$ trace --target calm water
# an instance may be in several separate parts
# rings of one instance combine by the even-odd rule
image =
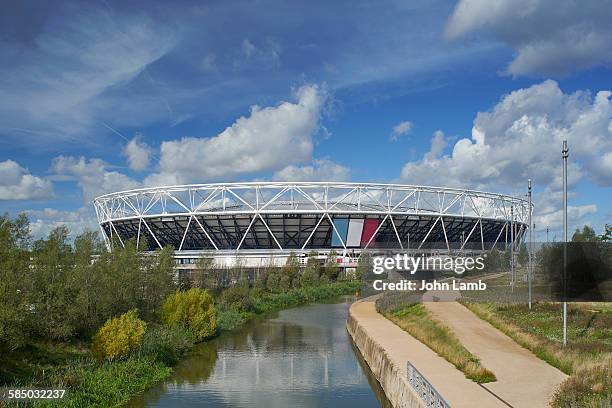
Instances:
[[[349,300],[345,297],[340,303],[316,304],[283,311],[273,318],[251,322],[238,332],[223,335],[216,339],[199,346],[192,355],[176,367],[172,378],[130,402],[129,407],[183,407],[190,406],[213,407],[349,407],[366,407],[389,406],[378,384],[354,347],[345,329]]]

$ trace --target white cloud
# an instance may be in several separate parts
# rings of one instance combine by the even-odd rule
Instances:
[[[569,233],[579,225],[584,225],[585,218],[593,214],[597,214],[597,206],[593,204],[577,206],[568,206],[568,219],[572,224],[574,226],[568,226]],[[540,215],[535,215],[533,221],[540,231],[548,227],[552,230],[557,230],[563,226],[563,210],[561,209],[549,213]]]
[[[392,129],[391,140],[394,141],[398,140],[402,135],[405,135],[409,133],[412,129],[413,124],[409,121],[403,121],[395,125]]]
[[[200,69],[205,72],[217,72],[218,68],[215,54],[209,54],[203,57],[200,63]]]
[[[312,159],[313,137],[318,130],[323,106],[327,97],[326,91],[319,86],[307,85],[298,89],[296,93],[297,102],[281,102],[277,106],[261,108],[253,105],[249,117],[241,117],[217,136],[206,138],[189,137],[161,143],[159,172],[147,177],[145,184],[151,186],[193,182],[218,181],[230,179],[240,175],[265,171],[275,171],[291,165],[306,163]]]
[[[148,167],[152,150],[146,143],[142,141],[140,137],[136,136],[124,147],[122,154],[127,158],[130,169],[137,171],[141,171],[146,169]]]
[[[420,160],[407,163],[402,170],[401,176],[404,181],[478,188],[484,189],[500,185],[522,189],[525,182],[530,177],[540,185],[549,185],[556,188],[560,186],[560,148],[563,138],[569,141],[571,162],[570,182],[575,184],[583,173],[602,185],[611,185],[612,175],[588,164],[600,160],[612,151],[612,103],[609,91],[601,91],[593,98],[588,92],[578,91],[572,94],[564,94],[559,88],[557,83],[549,80],[527,88],[518,90],[504,96],[492,110],[478,113],[473,125],[471,138],[463,138],[456,142],[450,154],[433,160],[430,153]]]
[[[461,0],[457,5],[447,24],[445,33],[448,38],[457,38],[473,32],[482,31],[508,44],[516,50],[516,56],[507,68],[507,72],[512,75],[535,74],[564,74],[577,69],[584,69],[599,65],[610,65],[612,61],[612,49],[610,45],[612,41],[612,7],[604,2],[578,2],[571,0],[504,0],[498,1],[476,0]]]
[[[71,237],[74,238],[86,231],[99,231],[96,216],[93,210],[90,206],[85,206],[73,211],[61,211],[56,209],[48,208],[41,210],[34,210],[26,211],[30,220],[30,231],[34,239],[45,238],[52,229],[62,226],[68,227]]]
[[[114,171],[109,171],[107,163],[100,159],[96,158],[86,160],[84,157],[77,158],[70,156],[60,156],[53,159],[52,169],[57,175],[64,176],[71,176],[77,183],[82,188],[84,201],[88,203],[98,196],[107,193],[132,189],[140,187],[140,183],[121,173]]]
[[[282,48],[278,42],[271,38],[267,38],[259,45],[257,45],[248,38],[244,38],[241,44],[241,57],[235,61],[235,67],[239,67],[244,66],[253,67],[253,65],[265,68],[279,67],[280,62],[280,57],[282,52]]]
[[[0,200],[39,200],[51,198],[53,195],[53,187],[50,181],[31,175],[28,170],[12,160],[7,160],[0,163]]]
[[[300,166],[290,165],[273,174],[273,180],[278,181],[293,181],[297,182],[304,181],[348,181],[350,178],[350,170],[346,167],[326,159],[318,159],[313,161],[313,164],[308,166]]]
[[[438,158],[443,151],[448,145],[448,141],[444,134],[441,130],[434,131],[431,141],[431,146],[430,150],[426,153],[425,158],[427,160],[434,160]]]
[[[30,141],[40,143],[75,138],[100,125],[101,117],[116,123],[115,117],[127,115],[123,111],[134,111],[134,94],[126,98],[118,94],[118,89],[134,80],[146,67],[166,54],[174,46],[175,36],[167,28],[161,27],[141,13],[133,14],[113,13],[105,8],[82,4],[59,6],[45,21],[40,32],[35,31],[34,44],[0,41],[0,50],[12,63],[3,65],[3,73],[0,79],[0,122],[5,134],[27,134]]]
[[[594,98],[589,92],[581,91],[566,95],[560,90],[557,83],[551,80],[506,94],[490,111],[478,113],[474,121],[471,138],[460,139],[454,145],[450,154],[439,156],[444,147],[443,134],[438,139],[434,136],[431,150],[419,160],[406,163],[401,172],[401,180],[409,183],[448,186],[497,191],[504,185],[506,192],[525,192],[527,179],[531,178],[541,193],[535,197],[536,210],[540,217],[553,217],[559,210],[561,199],[562,178],[561,143],[567,138],[570,150],[568,181],[570,189],[585,177],[602,186],[612,186],[612,174],[609,170],[612,156],[612,104],[610,91],[599,91]]]

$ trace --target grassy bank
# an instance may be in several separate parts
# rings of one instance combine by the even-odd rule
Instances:
[[[526,305],[518,304],[481,303],[463,302],[466,307],[542,359],[571,376],[560,387],[553,399],[552,406],[556,408],[612,406],[612,305],[599,303],[571,304],[569,308],[568,325],[569,342],[567,346],[562,346],[562,329],[561,306],[557,303],[537,303],[530,311]]]
[[[463,372],[466,377],[478,383],[485,383],[497,380],[494,373],[482,366],[478,358],[468,351],[460,342],[448,327],[439,321],[421,304],[410,304],[390,310],[378,309],[383,315],[401,328],[406,331]]]
[[[160,326],[153,325],[139,350],[125,359],[119,361],[99,363],[93,358],[88,343],[77,343],[33,344],[10,357],[4,365],[5,376],[12,378],[11,385],[26,387],[63,388],[69,389],[67,397],[62,403],[44,402],[28,406],[103,407],[122,406],[133,396],[145,390],[154,384],[170,376],[173,364],[194,345],[193,340],[177,331],[171,331]],[[361,287],[361,283],[356,281],[343,281],[309,287],[292,289],[282,293],[258,292],[253,298],[253,310],[249,312],[221,308],[219,312],[219,330],[234,330],[253,317],[279,310],[304,304],[331,299],[344,294],[352,294]],[[247,289],[250,297],[254,290]]]
[[[260,292],[252,289],[244,292],[239,305],[232,304],[228,306],[220,305],[219,310],[219,327],[221,331],[230,331],[238,329],[247,321],[257,316],[288,308],[310,303],[331,299],[338,296],[352,294],[359,290],[360,291],[363,284],[361,281],[341,281],[317,286],[292,289],[281,293]]]

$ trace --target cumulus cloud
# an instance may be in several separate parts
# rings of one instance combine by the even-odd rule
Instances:
[[[610,91],[599,91],[594,98],[589,92],[581,91],[564,95],[556,82],[549,80],[524,89],[520,89],[504,96],[492,110],[478,113],[473,125],[471,138],[462,138],[455,143],[450,154],[437,158],[428,153],[421,160],[407,163],[402,170],[401,176],[403,180],[451,185],[462,187],[469,186],[485,189],[492,186],[501,185],[518,188],[530,177],[542,185],[560,186],[560,148],[563,138],[568,140],[572,162],[570,182],[575,183],[583,173],[602,185],[612,185],[612,174],[605,172],[608,154],[612,151],[612,104]],[[603,164],[599,166],[590,165],[591,162]]]
[[[348,181],[350,178],[350,172],[349,168],[336,163],[328,159],[318,159],[313,161],[313,165],[303,166],[290,165],[273,174],[273,180],[278,181],[293,181],[297,182],[306,181]]]
[[[112,192],[132,189],[140,187],[140,183],[121,173],[114,171],[108,169],[109,165],[102,160],[97,158],[87,159],[83,157],[77,158],[70,156],[59,156],[54,159],[52,165],[52,169],[57,175],[64,176],[68,176],[75,180],[83,192],[83,197],[85,202],[89,203],[96,197],[103,194]]]
[[[241,117],[217,136],[206,138],[187,137],[182,139],[163,142],[160,149],[159,171],[146,178],[145,185],[160,185],[230,179],[239,175],[267,171],[275,171],[291,165],[306,163],[312,159],[313,137],[318,130],[323,106],[327,97],[325,90],[315,85],[307,85],[296,90],[296,102],[281,102],[277,106],[265,107],[253,106],[249,116]]]
[[[571,0],[505,0],[492,2],[485,0],[461,0],[457,5],[447,24],[445,33],[448,38],[457,38],[473,32],[484,32],[511,46],[516,52],[516,56],[507,68],[507,72],[512,75],[535,74],[565,74],[576,69],[583,69],[612,63],[612,49],[610,45],[612,38],[612,7],[605,2],[578,2]]]
[[[425,160],[434,160],[438,158],[443,151],[448,145],[448,141],[444,134],[441,130],[437,130],[433,135],[431,142],[431,147],[429,151],[425,155]]]
[[[51,198],[53,195],[53,188],[50,181],[31,175],[27,169],[21,166],[16,162],[12,160],[7,160],[0,163],[0,200],[39,200]]]
[[[409,133],[412,129],[413,124],[409,121],[402,121],[396,125],[392,128],[391,139],[393,141],[397,141],[400,137]]]
[[[148,167],[152,150],[146,143],[142,141],[140,137],[137,136],[130,140],[128,144],[124,148],[122,154],[127,158],[128,162],[129,168],[136,171],[140,171],[144,170]]]
[[[91,207],[85,206],[73,211],[63,211],[50,208],[46,208],[42,210],[34,210],[26,211],[30,220],[30,231],[34,239],[38,239],[46,237],[52,229],[62,226],[68,227],[71,237],[73,238],[86,231],[98,231],[99,227],[97,223],[96,215]]]
[[[478,113],[474,121],[471,138],[463,138],[457,141],[449,154],[440,155],[444,148],[444,135],[434,136],[431,149],[419,160],[406,163],[401,172],[401,179],[406,182],[449,186],[498,191],[500,186],[507,186],[508,192],[524,191],[527,179],[531,178],[542,192],[535,200],[539,215],[553,217],[559,208],[562,183],[561,162],[561,141],[567,138],[570,149],[570,162],[568,172],[568,183],[571,188],[585,177],[602,186],[612,186],[610,159],[612,155],[612,110],[611,91],[600,91],[593,97],[589,92],[579,91],[569,94],[563,93],[556,82],[549,80],[524,89],[520,89],[502,97],[499,103],[490,110]],[[595,207],[584,207],[595,212]]]

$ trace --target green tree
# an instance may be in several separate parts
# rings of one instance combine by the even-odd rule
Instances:
[[[98,233],[93,231],[88,231],[76,237],[74,244],[74,263],[73,284],[76,289],[77,293],[74,301],[76,306],[77,316],[77,323],[76,328],[78,332],[85,334],[90,334],[101,325],[108,316],[101,309],[103,299],[106,276],[95,264],[97,260],[106,250],[104,244],[100,239]]]
[[[281,274],[279,281],[279,288],[281,292],[285,292],[291,289],[292,287],[292,281],[290,276],[286,274]]]
[[[176,289],[174,282],[175,271],[174,270],[174,249],[170,246],[166,246],[164,249],[156,251],[154,255],[145,260],[145,267],[142,271],[144,276],[141,280],[143,283],[143,293],[139,303],[141,312],[147,320],[153,320],[157,314],[161,305],[166,297]]]
[[[319,261],[317,258],[317,254],[315,251],[311,251],[308,257],[306,266],[302,274],[301,279],[301,286],[304,287],[315,286],[319,283],[320,266]]]
[[[289,255],[284,266],[282,267],[281,272],[281,277],[280,282],[282,290],[286,290],[292,287],[299,287],[300,282],[299,280],[300,266],[298,258],[295,252],[292,251]]]
[[[124,242],[124,246],[116,245],[106,258],[106,262],[99,265],[106,270],[108,280],[107,295],[110,296],[111,304],[111,316],[119,315],[129,310],[138,308],[142,306],[138,299],[142,299],[146,284],[142,280],[144,267],[140,252],[136,249],[136,244],[134,240],[129,240]]]
[[[32,273],[32,282],[29,302],[33,308],[32,314],[34,325],[40,334],[49,339],[67,339],[73,334],[75,327],[75,317],[77,313],[74,301],[77,292],[71,283],[74,281],[73,276],[74,255],[68,241],[69,232],[65,225],[54,229],[50,232],[48,238],[39,240],[34,243]]]
[[[502,252],[496,249],[492,249],[491,251],[487,253],[484,262],[486,272],[495,272],[501,268],[504,261]]]
[[[601,239],[596,235],[594,230],[590,227],[588,225],[584,225],[582,230],[577,228],[573,235],[571,239],[572,242],[596,242]]]
[[[600,237],[598,238],[603,242],[612,242],[612,224],[606,224],[604,230],[604,231]]]
[[[14,221],[6,215],[0,216],[0,356],[4,350],[13,350],[22,346],[28,337],[29,327],[26,317],[29,313],[27,298],[27,291],[30,279],[29,262],[29,247],[30,243],[29,224],[26,214],[21,214]]]
[[[373,262],[372,255],[367,251],[363,251],[360,255],[358,262],[358,265],[356,271],[356,279],[365,281],[370,280],[375,276],[373,273]]]
[[[337,262],[337,252],[333,250],[329,252],[329,253],[326,259],[324,267],[324,273],[327,277],[330,282],[336,281],[340,272],[340,268]]]
[[[272,270],[267,273],[266,282],[266,286],[269,292],[278,293],[280,290],[280,276],[279,272],[275,270]]]
[[[239,312],[243,311],[248,312],[253,310],[255,303],[251,294],[251,292],[247,287],[240,285],[232,285],[221,293],[219,300],[220,305],[224,308],[234,310]]]
[[[204,256],[200,258],[196,261],[196,268],[194,272],[192,285],[197,288],[204,289],[215,290],[221,285],[217,278],[215,274],[215,264],[213,258]]]

